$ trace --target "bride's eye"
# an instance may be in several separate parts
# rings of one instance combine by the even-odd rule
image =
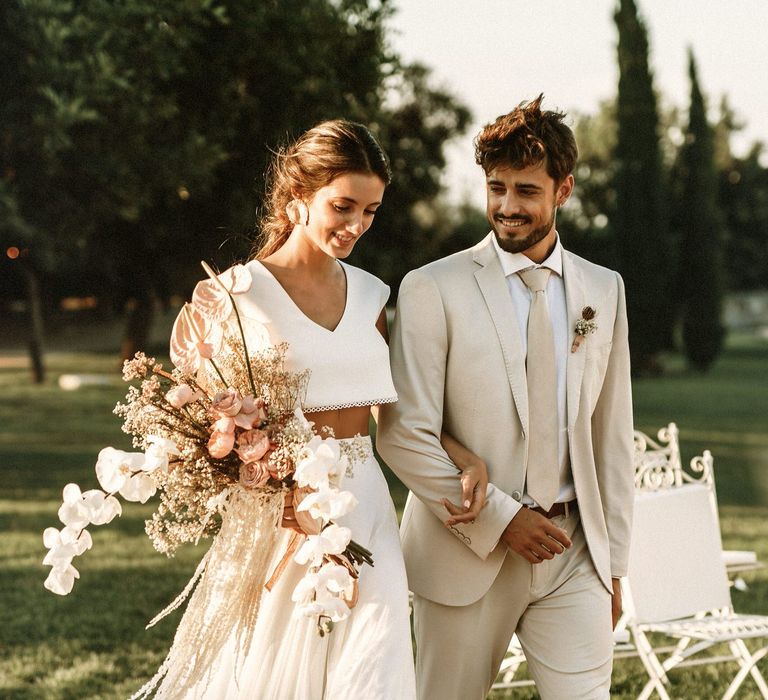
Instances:
[[[333,204],[334,209],[340,213],[343,213],[349,210],[349,207],[336,204]]]

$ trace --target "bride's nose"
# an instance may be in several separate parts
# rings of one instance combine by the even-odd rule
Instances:
[[[346,227],[347,231],[351,234],[358,236],[362,234],[365,229],[363,224],[362,217],[356,217],[354,220],[349,222]]]

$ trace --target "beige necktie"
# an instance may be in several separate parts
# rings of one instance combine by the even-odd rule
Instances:
[[[546,286],[551,270],[544,268],[533,268],[518,273],[533,295],[529,315],[527,331],[527,359],[526,363],[529,415],[529,444],[526,477],[526,492],[544,511],[551,508],[559,492],[558,443],[558,416],[554,343],[552,326],[547,303]]]

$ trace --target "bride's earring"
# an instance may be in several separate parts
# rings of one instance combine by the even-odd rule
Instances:
[[[285,210],[289,220],[294,225],[307,225],[309,220],[309,211],[306,203],[301,200],[293,199],[286,206]]]

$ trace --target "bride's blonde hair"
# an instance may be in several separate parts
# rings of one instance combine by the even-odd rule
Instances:
[[[280,248],[285,243],[293,228],[286,211],[287,205],[295,198],[307,201],[319,190],[340,175],[352,172],[377,175],[387,186],[392,178],[387,156],[369,130],[359,123],[338,119],[323,122],[306,131],[294,142],[276,152],[267,174],[268,189],[265,204],[265,213],[260,222],[260,233],[254,257],[258,259],[266,258]]]

